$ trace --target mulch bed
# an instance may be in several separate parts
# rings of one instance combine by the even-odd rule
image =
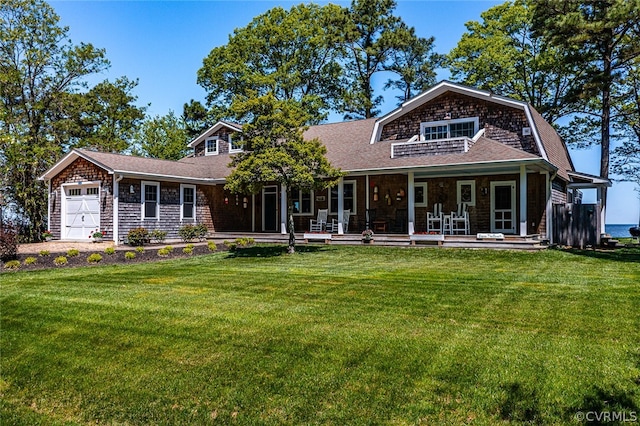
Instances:
[[[177,246],[173,246],[173,250],[166,256],[159,256],[157,251],[169,245],[168,243],[163,245],[144,246],[144,252],[136,252],[136,247],[129,247],[125,250],[121,249],[116,250],[114,254],[108,255],[102,250],[81,250],[78,256],[69,256],[66,251],[56,252],[51,251],[48,256],[41,256],[38,254],[26,253],[18,255],[17,259],[21,264],[19,269],[4,269],[4,263],[0,269],[0,273],[19,271],[28,271],[61,268],[70,268],[84,266],[91,266],[117,264],[128,264],[157,261],[171,259],[184,258],[213,253],[206,245],[194,245],[192,254],[187,254],[183,253],[184,245]],[[90,263],[86,260],[90,255],[95,253],[99,254],[103,257],[98,263]],[[67,263],[64,265],[56,265],[53,260],[60,256],[67,257]],[[37,259],[35,264],[28,265],[24,262],[27,257],[34,257]],[[226,251],[227,249],[223,244],[216,244],[216,251]],[[135,259],[125,259],[125,253],[130,252],[135,253]]]

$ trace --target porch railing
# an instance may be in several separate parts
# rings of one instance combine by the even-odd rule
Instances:
[[[432,140],[423,140],[393,143],[391,145],[391,158],[406,157],[425,156],[464,153],[468,151],[475,142],[473,139],[466,137],[455,138]]]

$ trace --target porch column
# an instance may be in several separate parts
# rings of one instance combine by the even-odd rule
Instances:
[[[546,237],[552,245],[553,241],[553,222],[552,218],[553,212],[552,200],[551,181],[550,171],[545,174],[546,201]]]
[[[414,176],[414,172],[409,172],[408,175],[408,234],[413,235],[415,231],[414,225],[415,221],[415,197]]]
[[[115,246],[119,244],[119,222],[118,218],[119,206],[119,179],[115,173],[113,176],[113,201],[112,206],[113,210],[112,225],[112,230],[114,242]]]
[[[525,165],[521,165],[520,168],[520,236],[527,236],[527,174]]]
[[[338,234],[342,235],[344,232],[342,212],[344,209],[344,181],[341,177],[338,184],[338,207],[337,211],[338,219]],[[355,193],[354,196],[355,198]]]
[[[600,216],[598,222],[596,242],[599,247],[601,241],[600,235],[604,233],[605,229],[606,210],[603,198],[604,193],[603,186],[597,186],[597,203],[600,208]]]
[[[280,213],[281,219],[281,234],[287,234],[287,199],[286,197],[287,189],[286,185],[282,184],[280,189],[281,193],[280,201],[281,200],[280,207],[281,215]]]
[[[47,230],[51,232],[51,179],[49,179],[47,183],[48,187],[47,200],[48,200],[47,223]],[[3,196],[4,195],[0,194],[0,223],[4,223],[3,220],[3,213],[2,208],[3,200]],[[65,213],[61,211],[61,215]]]
[[[255,198],[255,194],[252,194],[251,204],[252,202],[251,211],[252,216],[251,218],[252,228],[252,232],[256,233],[255,229],[256,219]]]
[[[370,193],[370,179],[369,174],[365,175],[365,186],[366,184],[365,191],[365,208],[367,211],[370,207],[370,203],[369,199]]]

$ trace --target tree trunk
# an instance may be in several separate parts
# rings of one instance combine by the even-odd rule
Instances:
[[[289,240],[287,253],[291,254],[295,253],[295,233],[293,215],[293,202],[290,189],[287,186],[287,200],[288,220]]]
[[[610,121],[611,99],[611,87],[613,83],[612,72],[612,64],[611,60],[613,52],[613,47],[612,45],[613,33],[607,41],[606,50],[603,55],[603,77],[604,83],[602,87],[602,109],[601,132],[601,150],[600,173],[601,177],[608,179],[609,173],[610,151]],[[602,187],[602,208],[605,209],[607,202],[607,187]]]

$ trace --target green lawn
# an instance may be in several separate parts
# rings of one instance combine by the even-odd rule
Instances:
[[[285,255],[280,247],[257,247],[241,251],[239,255],[220,253],[188,259],[145,264],[0,274],[1,424],[225,424],[413,424],[578,423],[576,412],[620,412],[640,416],[640,250],[610,253],[546,251],[535,253],[365,247],[303,246],[297,255]]]

